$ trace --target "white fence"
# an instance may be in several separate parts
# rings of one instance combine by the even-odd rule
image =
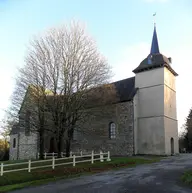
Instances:
[[[98,161],[103,162],[104,160],[109,161],[111,161],[110,157],[110,153],[109,151],[106,153],[101,152],[98,154],[94,154],[94,151],[92,151],[91,154],[79,156],[73,155],[72,157],[68,157],[55,159],[55,156],[52,157],[52,159],[42,160],[33,161],[29,160],[28,162],[24,162],[12,164],[7,164],[1,163],[0,172],[0,176],[3,176],[4,173],[14,172],[21,171],[25,171],[31,172],[32,169],[47,168],[51,167],[54,170],[56,166],[64,165],[68,165],[72,164],[72,165],[74,168],[76,164],[79,163],[91,162],[92,165],[94,162],[94,161]],[[24,167],[17,169],[12,169],[8,170],[8,169],[5,170],[5,168],[12,166],[18,166],[19,165],[26,165],[26,167]],[[48,162],[52,162],[47,165],[35,166],[33,164],[43,163],[43,162],[47,163]],[[68,159],[72,159],[72,161],[70,162],[56,163],[57,161],[68,160]],[[78,160],[76,159],[81,158],[88,158],[90,157],[92,159]],[[95,158],[96,156],[100,158]]]
[[[51,153],[46,153],[46,152],[43,154],[45,160],[46,159],[54,157],[57,157],[58,153],[53,153],[55,152]],[[70,156],[71,158],[74,154],[77,155],[83,156],[83,152],[82,151],[78,152],[74,152],[70,151]],[[61,153],[61,157],[65,157],[66,155],[66,153],[62,152]],[[40,153],[37,154],[37,159],[41,158],[40,157]]]

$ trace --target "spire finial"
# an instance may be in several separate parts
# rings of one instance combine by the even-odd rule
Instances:
[[[156,14],[156,11],[153,15],[154,19],[154,26],[156,26],[156,19],[155,21],[156,17],[155,18]]]
[[[158,40],[157,36],[156,27],[155,19],[156,13],[153,14],[154,20],[154,29],[152,41],[151,50],[150,54],[156,54],[160,53],[159,50]]]

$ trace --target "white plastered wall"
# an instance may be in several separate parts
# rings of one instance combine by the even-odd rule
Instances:
[[[175,80],[175,76],[166,68],[157,68],[152,70],[146,71],[136,74],[135,81],[135,87],[139,89],[137,93],[134,98],[134,113],[135,121],[134,119],[135,150],[135,154],[156,154],[158,155],[171,154],[171,145],[170,140],[172,136],[174,139],[174,152],[177,153],[178,151],[178,139],[176,103]]]

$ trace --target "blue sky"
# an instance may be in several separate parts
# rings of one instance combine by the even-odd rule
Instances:
[[[157,26],[157,33],[159,41],[160,52],[167,56],[171,56],[173,60],[172,66],[179,74],[177,81],[177,98],[179,127],[184,123],[184,119],[187,115],[189,110],[192,106],[192,90],[190,91],[192,76],[191,74],[192,66],[190,55],[192,50],[192,0],[96,0],[19,0],[0,0],[0,92],[0,119],[4,116],[3,110],[9,105],[9,99],[14,87],[14,80],[13,78],[16,74],[16,70],[17,66],[22,66],[26,48],[29,41],[33,36],[38,34],[50,27],[59,25],[72,19],[77,19],[86,23],[87,29],[97,42],[98,48],[106,57],[112,66],[115,74],[114,81],[135,75],[131,72],[149,53],[153,30],[153,20],[152,13],[157,12],[156,20]]]

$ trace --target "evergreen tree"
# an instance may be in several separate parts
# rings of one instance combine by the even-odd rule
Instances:
[[[186,132],[184,136],[184,141],[185,147],[188,152],[192,152],[192,107],[189,112],[189,114],[187,118],[186,119],[185,128]]]

